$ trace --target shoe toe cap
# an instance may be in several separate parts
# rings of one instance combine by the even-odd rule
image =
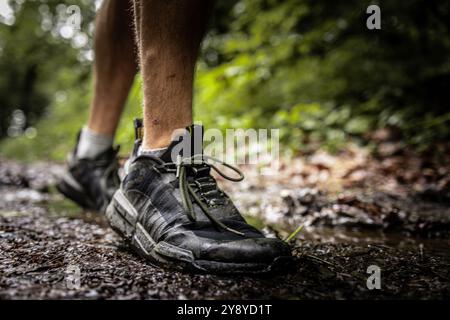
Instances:
[[[203,242],[198,258],[202,260],[208,260],[235,263],[269,263],[279,257],[292,255],[291,254],[289,246],[285,243],[278,239],[268,238],[253,238],[240,240],[219,242]]]

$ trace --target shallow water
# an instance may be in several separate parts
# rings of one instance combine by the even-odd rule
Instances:
[[[308,228],[299,235],[299,240],[314,241],[325,243],[333,243],[338,244],[347,243],[363,245],[368,245],[373,244],[385,246],[397,249],[411,251],[416,251],[421,255],[429,255],[441,257],[450,262],[450,239],[414,237],[406,236],[399,232],[388,232],[372,230],[366,230],[350,229],[338,227],[331,228],[327,227],[319,227],[317,228]]]

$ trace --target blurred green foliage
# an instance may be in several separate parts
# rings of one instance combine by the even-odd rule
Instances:
[[[61,90],[61,83],[73,84],[89,80],[89,62],[80,57],[86,52],[78,48],[76,41],[84,36],[85,46],[89,44],[89,39],[85,32],[88,27],[88,23],[82,24],[76,40],[71,34],[60,34],[61,27],[64,22],[65,12],[69,5],[62,1],[8,1],[2,0],[2,13],[0,27],[0,103],[2,107],[0,111],[0,137],[8,134],[7,130],[14,110],[21,110],[26,116],[27,123],[35,123],[44,113],[47,107],[54,99],[55,92]],[[79,1],[78,3],[86,22],[93,18],[93,5],[87,1]],[[66,1],[72,5],[74,1]],[[5,4],[9,3],[9,7]]]
[[[70,106],[63,102],[69,97],[68,90],[74,88],[73,94],[83,97],[88,91],[87,85],[90,78],[90,62],[87,58],[91,44],[88,36],[89,22],[94,18],[94,8],[92,1],[9,1],[1,0],[0,5],[0,113],[0,138],[10,137],[1,144],[1,153],[11,157],[30,158],[53,156],[56,150],[65,148],[58,138],[65,133],[58,131],[58,127],[68,126],[68,120],[58,124],[58,114],[65,113],[71,121],[81,120],[79,111],[85,108],[84,101],[74,101]],[[67,17],[67,8],[73,4],[78,4],[83,18],[80,31],[70,30],[62,30]],[[38,127],[36,140],[36,131],[26,129],[36,125]]]
[[[366,142],[371,131],[377,128],[391,126],[401,129],[404,140],[421,149],[437,141],[449,139],[450,95],[446,92],[450,86],[450,1],[411,0],[407,2],[381,1],[382,30],[368,30],[366,26],[366,9],[373,1],[339,0],[331,2],[307,0],[218,0],[210,32],[205,39],[198,69],[195,96],[195,117],[209,127],[228,128],[281,128],[281,139],[290,150],[308,150],[323,146],[336,150],[350,139]],[[31,160],[39,158],[61,159],[72,146],[76,132],[86,119],[91,94],[90,71],[91,39],[82,46],[75,41],[80,32],[91,37],[95,12],[93,1],[16,1],[10,1],[15,13],[15,23],[0,22],[0,135],[6,136],[15,109],[23,110],[27,118],[26,126],[35,126],[38,134],[5,139],[0,145],[1,154]],[[131,119],[140,114],[140,82],[136,81],[118,135],[118,140],[128,151],[132,138]],[[64,4],[79,4],[83,15],[82,28],[70,37],[61,35],[59,24]]]
[[[92,93],[91,88],[92,38],[96,2],[89,0],[63,0],[9,1],[10,18],[1,15],[5,13],[5,0],[0,1],[0,26],[0,127],[0,137],[4,138],[0,143],[0,155],[31,161],[42,159],[63,160],[67,152],[73,147],[77,132],[86,121]],[[134,136],[130,127],[133,117],[139,117],[141,113],[140,103],[139,80],[130,92],[130,106],[121,122],[122,126],[119,130],[117,142],[127,147]],[[80,28],[64,28],[67,24],[67,17],[74,13],[69,9],[74,4],[80,8],[82,18]],[[18,119],[16,111],[20,111]]]
[[[211,34],[205,42],[204,58],[200,66],[197,90],[198,115],[207,123],[214,123],[222,127],[281,127],[282,139],[294,149],[314,148],[323,143],[329,147],[336,148],[350,138],[366,138],[369,131],[379,127],[394,126],[402,130],[405,140],[420,147],[427,146],[430,142],[449,138],[450,96],[447,91],[450,86],[450,1],[380,1],[382,20],[382,30],[368,30],[366,26],[366,8],[374,1],[322,1],[242,0],[236,2],[228,14],[228,26]]]

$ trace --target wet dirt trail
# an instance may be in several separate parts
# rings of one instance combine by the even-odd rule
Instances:
[[[263,229],[267,233],[285,237],[301,223],[304,227],[293,244],[296,262],[292,269],[280,275],[265,277],[199,275],[161,270],[129,252],[101,215],[82,211],[55,191],[54,184],[62,169],[62,165],[45,163],[26,165],[0,158],[0,299],[248,299],[355,299],[450,298],[450,208],[445,188],[437,191],[433,186],[412,191],[403,187],[418,183],[398,179],[398,175],[380,174],[380,169],[387,170],[380,161],[369,166],[367,159],[352,155],[347,158],[341,155],[339,164],[332,164],[332,159],[322,155],[307,161],[294,160],[269,179],[247,169],[248,181],[240,186],[224,184],[225,188],[252,224]],[[371,264],[380,268],[381,289],[369,290],[367,286],[368,268]],[[449,175],[445,172],[433,181],[439,183]],[[79,271],[79,287],[73,277]]]

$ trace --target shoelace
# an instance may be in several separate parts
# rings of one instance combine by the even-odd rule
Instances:
[[[182,203],[184,209],[192,221],[196,221],[196,217],[191,198],[194,200],[211,222],[215,224],[218,227],[241,236],[245,236],[245,234],[227,226],[213,215],[197,194],[190,184],[187,179],[187,168],[196,164],[199,165],[207,165],[225,179],[235,182],[239,182],[244,179],[244,175],[239,169],[216,158],[205,155],[195,155],[190,157],[184,158],[180,156],[177,157],[177,163],[166,163],[161,165],[167,169],[175,165],[176,169],[176,175],[179,181],[179,187],[181,195]],[[236,178],[227,175],[224,173],[212,163],[208,163],[207,160],[216,162],[228,168],[237,173],[240,177]]]

